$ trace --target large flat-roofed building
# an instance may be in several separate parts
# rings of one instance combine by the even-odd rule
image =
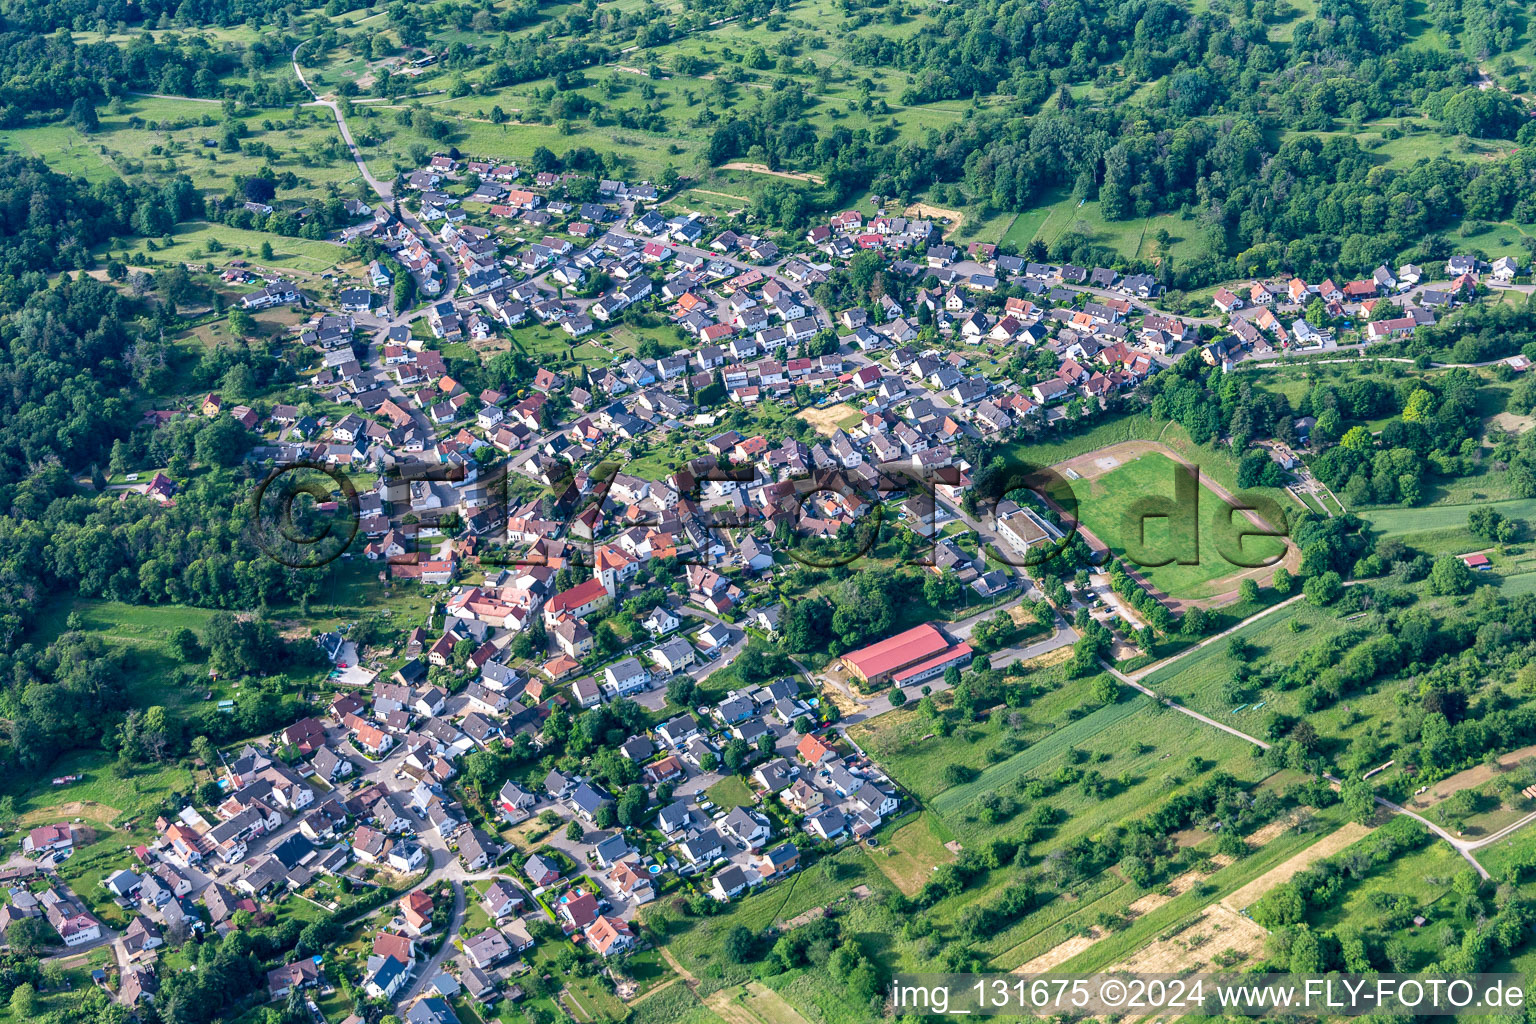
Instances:
[[[996,520],[996,526],[1000,538],[1016,552],[1021,555],[1028,555],[1031,549],[1046,544],[1053,543],[1062,539],[1062,532],[1031,509],[1006,502],[1000,504]]]
[[[963,667],[971,661],[974,652],[969,643],[963,642],[943,651],[931,658],[904,669],[894,675],[892,682],[899,687],[914,685],[942,675],[952,665]]]
[[[946,652],[951,647],[948,638],[933,625],[925,623],[886,639],[843,655],[841,660],[849,673],[867,684],[879,684],[885,682],[901,671],[928,661]]]

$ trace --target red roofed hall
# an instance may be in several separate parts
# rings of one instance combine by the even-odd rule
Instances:
[[[950,665],[962,666],[969,663],[974,651],[968,643],[963,642],[918,664],[904,669],[894,675],[893,682],[899,686],[908,686],[942,675]]]
[[[869,684],[883,683],[900,671],[927,661],[950,648],[950,642],[941,631],[931,624],[925,623],[886,639],[843,655],[841,660],[850,674]]]

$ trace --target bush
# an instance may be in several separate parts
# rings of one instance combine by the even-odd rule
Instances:
[[[1314,605],[1323,606],[1330,604],[1337,598],[1342,588],[1342,580],[1338,573],[1331,570],[1307,579],[1303,585],[1303,591],[1308,601]]]
[[[976,771],[968,766],[956,763],[950,763],[945,766],[942,772],[943,781],[950,785],[959,785],[973,780],[976,776]]]

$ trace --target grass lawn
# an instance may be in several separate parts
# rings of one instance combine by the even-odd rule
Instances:
[[[569,975],[566,980],[565,1004],[575,1012],[578,1019],[592,1021],[598,1020],[609,1021],[622,1020],[626,1014],[624,1006],[614,993],[610,982],[606,978]]]
[[[1409,544],[1411,535],[1450,530],[1465,530],[1468,515],[1473,507],[1484,506],[1494,509],[1506,518],[1525,519],[1536,519],[1536,499],[1513,499],[1504,501],[1480,502],[1475,505],[1439,505],[1409,508],[1385,508],[1359,513],[1379,534],[1391,537],[1403,537]]]
[[[1309,493],[1301,492],[1300,496],[1303,504],[1312,512],[1319,515],[1326,515],[1325,509],[1318,499]]]
[[[1229,506],[1203,485],[1198,489],[1198,514],[1136,519],[1138,502],[1151,496],[1175,497],[1175,474],[1183,470],[1167,456],[1150,452],[1123,464],[1088,482],[1085,495],[1082,481],[1073,481],[1078,495],[1078,514],[1083,526],[1111,549],[1114,554],[1135,565],[1163,559],[1193,559],[1193,565],[1176,562],[1142,568],[1152,585],[1172,598],[1205,598],[1226,589],[1220,580],[1281,555],[1284,543],[1276,539],[1251,536],[1238,541],[1232,536],[1233,521],[1242,526],[1243,518],[1231,516]],[[1240,551],[1248,566],[1233,564],[1222,551]],[[1135,536],[1139,524],[1142,536]]]
[[[909,897],[918,891],[936,866],[953,861],[954,855],[945,846],[941,836],[945,831],[937,816],[925,811],[891,831],[869,855],[872,863]]]
[[[987,769],[971,782],[950,788],[930,802],[933,809],[945,818],[953,818],[967,805],[986,793],[998,792],[1073,747],[1079,746],[1110,727],[1153,706],[1152,702],[1143,696],[1137,696],[1102,708],[1059,729],[1010,758]]]
[[[860,885],[888,894],[895,892],[883,875],[872,865],[862,847],[851,845],[774,885],[758,889],[733,905],[731,913],[703,919],[679,915],[667,905],[671,901],[657,901],[641,909],[642,919],[684,966],[702,980],[697,993],[702,997],[719,988],[747,981],[752,975],[752,966],[731,963],[722,953],[723,935],[737,925],[759,932],[773,925],[781,926],[808,911],[837,903],[843,906],[858,906],[861,901],[851,892]]]
[[[1056,968],[1059,972],[1088,973],[1104,970],[1152,941],[1159,935],[1172,931],[1199,914],[1205,907],[1254,880],[1325,837],[1343,821],[1343,811],[1337,806],[1314,814],[1304,831],[1289,830],[1205,879],[1202,887],[1192,889],[1135,920],[1129,927],[1113,933]]]
[[[1234,676],[1235,663],[1229,654],[1229,642],[1212,643],[1147,676],[1143,682],[1159,694],[1170,697],[1185,705],[1252,734],[1268,712],[1295,713],[1299,711],[1298,692],[1278,693],[1266,690],[1260,698],[1237,712],[1221,695],[1221,686]],[[1280,665],[1289,662],[1303,651],[1348,628],[1333,611],[1313,606],[1303,599],[1243,627],[1234,634],[1254,646],[1252,662],[1259,665],[1269,659]],[[1319,719],[1328,719],[1332,708],[1308,717],[1322,730]],[[1254,704],[1263,701],[1265,708],[1257,709]],[[1299,630],[1292,628],[1291,622],[1299,623]]]
[[[706,796],[721,809],[728,809],[736,807],[750,807],[756,804],[756,798],[744,780],[738,776],[732,775],[724,778],[706,791]]]
[[[171,245],[163,245],[152,256],[162,262],[212,262],[219,265],[231,258],[243,255],[266,267],[279,271],[290,270],[316,275],[339,268],[350,260],[347,252],[339,246],[323,241],[286,237],[269,233],[194,221],[178,224],[173,232]],[[258,256],[263,243],[270,243],[275,257],[271,261]],[[215,238],[222,249],[216,252],[208,247]]]

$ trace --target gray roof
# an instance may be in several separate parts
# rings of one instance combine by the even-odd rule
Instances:
[[[598,843],[595,849],[596,854],[603,863],[611,864],[631,853],[632,849],[625,839],[622,833],[614,833]]]
[[[710,828],[685,841],[681,846],[686,856],[693,861],[700,861],[708,858],[716,850],[723,849],[724,842],[716,829]]]
[[[658,823],[664,832],[672,832],[689,824],[692,817],[692,811],[687,802],[680,799],[661,810],[658,814]]]
[[[604,805],[611,802],[611,798],[601,790],[583,781],[571,795],[570,799],[573,805],[583,812],[594,815],[598,809]]]

